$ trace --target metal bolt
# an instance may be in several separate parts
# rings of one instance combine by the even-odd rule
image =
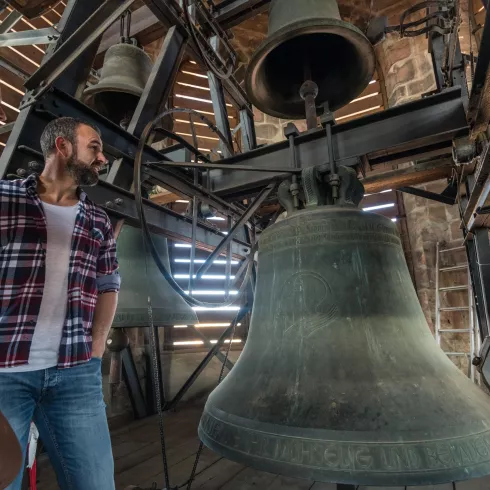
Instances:
[[[16,170],[16,174],[21,177],[25,176],[27,172],[26,171],[25,169],[21,168],[20,168]]]
[[[115,204],[119,206],[123,204],[124,202],[122,198],[116,198],[114,201]]]
[[[110,208],[114,208],[114,203],[111,201],[106,201],[105,203],[105,207]]]

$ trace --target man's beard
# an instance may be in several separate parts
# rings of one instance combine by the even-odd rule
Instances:
[[[78,186],[87,187],[95,186],[98,182],[99,178],[97,170],[93,166],[89,166],[83,163],[77,158],[77,154],[75,153],[67,160],[67,168],[73,178],[75,182]]]

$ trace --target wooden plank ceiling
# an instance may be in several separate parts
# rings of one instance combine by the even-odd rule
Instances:
[[[31,46],[5,47],[0,48],[0,58],[15,67],[26,75],[30,75],[38,68],[45,53],[46,46],[42,45],[33,45]],[[23,85],[24,81],[22,77],[15,74],[0,66],[0,88],[2,95],[2,107],[7,116],[7,123],[14,122],[18,116],[20,102],[24,92]],[[9,32],[19,32],[34,29],[38,29],[55,26],[57,25],[66,6],[65,1],[61,1],[56,7],[52,9],[44,15],[35,19],[28,19],[23,17]],[[5,133],[0,136],[0,153],[5,145],[10,133]],[[0,23],[12,10],[9,6],[7,9],[0,14]]]

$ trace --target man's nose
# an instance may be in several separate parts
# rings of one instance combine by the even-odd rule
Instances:
[[[97,159],[100,163],[104,165],[108,164],[108,160],[102,152],[99,152],[98,158]]]

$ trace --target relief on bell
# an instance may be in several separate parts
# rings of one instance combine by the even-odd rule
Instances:
[[[436,343],[427,324],[411,280],[396,227],[389,218],[348,207],[320,206],[294,212],[286,219],[265,230],[259,240],[258,272],[255,299],[247,343],[234,368],[208,399],[199,428],[200,439],[210,448],[226,458],[266,471],[312,480],[356,485],[393,486],[433,485],[490,475],[490,402],[487,396],[456,368]]]
[[[319,333],[338,318],[339,310],[334,299],[332,289],[325,278],[313,271],[303,271],[294,274],[285,280],[284,284],[281,288],[280,298],[277,304],[277,311],[274,318],[274,332],[281,331],[285,335],[314,341],[315,335]]]

